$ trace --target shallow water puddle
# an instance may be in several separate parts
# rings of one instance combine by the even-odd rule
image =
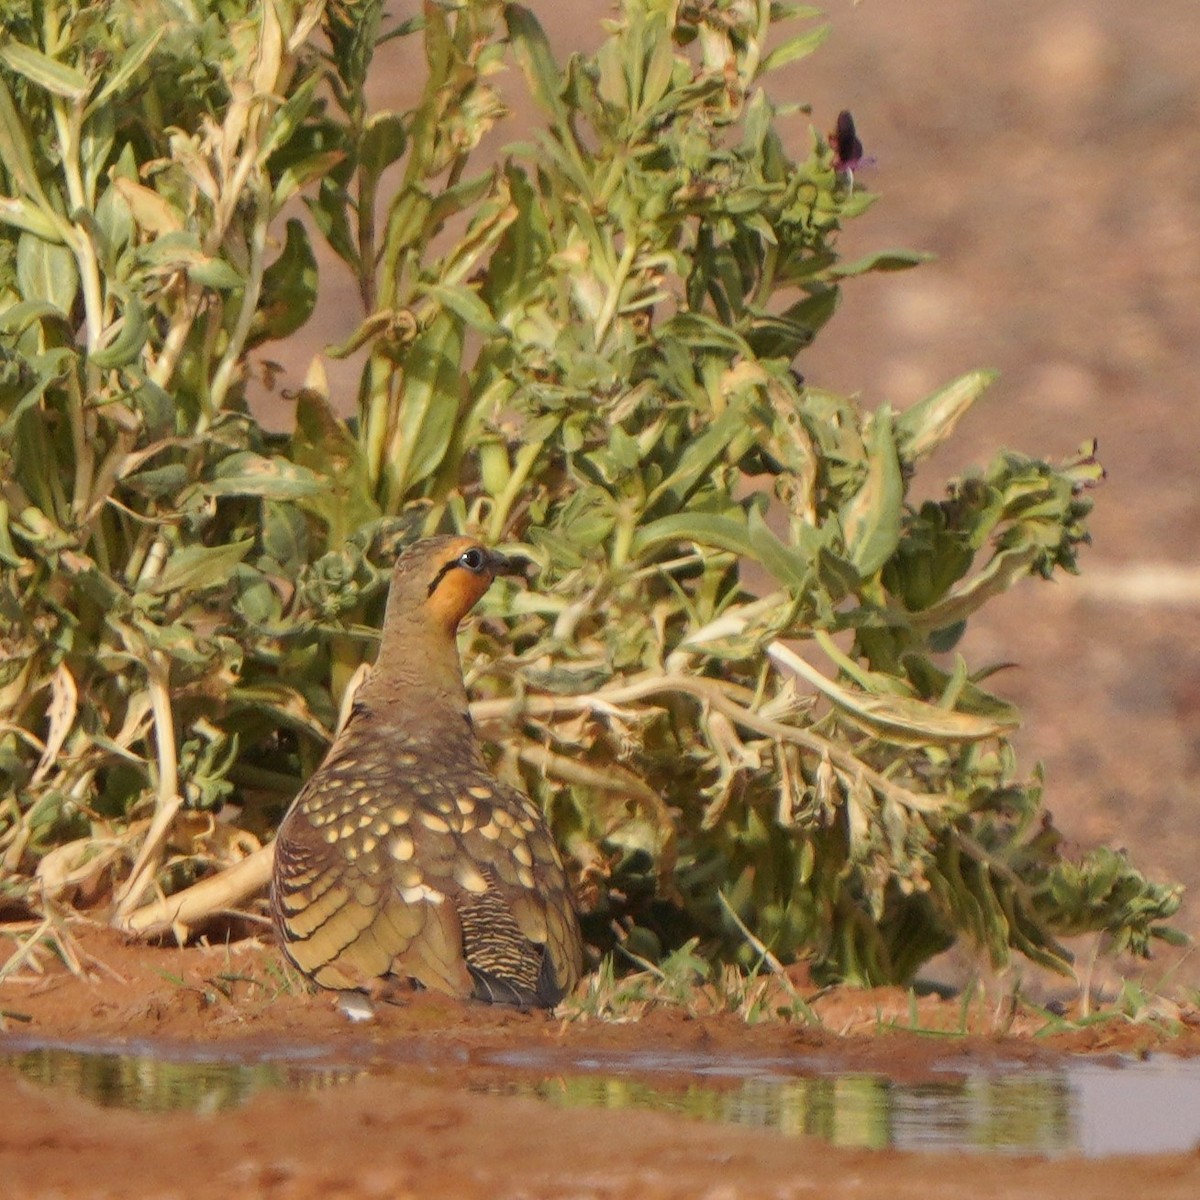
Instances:
[[[878,1074],[837,1070],[828,1063],[803,1065],[794,1058],[762,1058],[682,1053],[612,1053],[566,1056],[530,1050],[475,1053],[464,1076],[462,1060],[443,1064],[457,1073],[448,1085],[496,1095],[536,1097],[557,1105],[671,1112],[792,1135],[816,1136],[841,1147],[1057,1155],[1077,1153],[1092,1157],[1191,1150],[1200,1143],[1200,1061],[1158,1056],[1146,1059],[1073,1060],[1051,1067],[994,1064],[986,1070],[948,1058],[933,1081],[899,1082]],[[423,1082],[439,1083],[436,1055],[421,1054],[405,1063],[328,1064],[316,1048],[286,1048],[250,1061],[200,1049],[164,1055],[147,1049],[114,1052],[89,1045],[17,1046],[0,1038],[0,1065],[11,1067],[33,1082],[66,1089],[98,1104],[150,1112],[184,1108],[202,1112],[237,1106],[264,1089],[308,1090],[341,1085],[368,1074],[390,1076],[419,1071]]]
[[[533,1094],[560,1104],[674,1111],[788,1134],[814,1136],[844,1147],[990,1153],[1100,1156],[1188,1151],[1200,1145],[1200,1061],[1161,1055],[1145,1060],[1123,1058],[1070,1060],[1053,1067],[994,1064],[986,1070],[947,1058],[935,1081],[899,1082],[880,1074],[837,1070],[826,1064],[806,1074],[796,1074],[794,1060],[633,1054],[575,1059],[573,1066],[587,1075],[561,1071],[557,1078],[506,1085],[500,1089],[516,1094]],[[518,1050],[490,1056],[494,1064],[530,1068],[533,1055]],[[681,1087],[665,1088],[651,1081],[656,1074],[695,1078]]]
[[[305,1061],[301,1051],[245,1061],[202,1051],[165,1055],[150,1052],[104,1050],[88,1045],[46,1045],[9,1054],[0,1049],[0,1066],[12,1067],[31,1082],[63,1089],[101,1106],[147,1112],[182,1110],[209,1112],[240,1106],[256,1093],[268,1089],[308,1090],[344,1084],[367,1073],[360,1067],[333,1067]]]

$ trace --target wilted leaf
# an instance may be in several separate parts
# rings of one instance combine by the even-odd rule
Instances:
[[[113,179],[112,186],[127,204],[138,227],[151,237],[158,238],[168,234],[177,233],[184,229],[185,223],[182,213],[166,198],[152,189],[122,176]]]
[[[861,488],[841,509],[840,519],[851,562],[863,577],[869,577],[879,570],[893,553],[900,539],[903,492],[899,461],[896,450],[890,409],[884,405],[873,414],[867,437],[867,474]]]
[[[995,371],[980,370],[967,373],[904,411],[895,420],[895,439],[901,459],[906,462],[914,462],[929,454],[952,434],[959,420],[997,376]]]
[[[55,762],[75,721],[78,708],[78,686],[66,665],[60,663],[51,678],[50,685],[51,696],[47,711],[48,728],[45,736],[43,750],[30,781],[30,786],[34,786],[49,773]]]
[[[43,856],[36,869],[36,876],[47,899],[75,900],[74,892],[81,891],[94,900],[102,877],[128,852],[128,840],[123,837],[99,838],[88,836],[56,846]]]
[[[1014,719],[999,720],[969,713],[944,709],[910,696],[864,692],[844,686],[830,679],[781,644],[777,643],[768,648],[768,655],[787,670],[793,671],[815,687],[844,714],[866,726],[880,738],[905,744],[922,744],[946,741],[974,741],[1001,736],[1014,728],[1018,722]]]

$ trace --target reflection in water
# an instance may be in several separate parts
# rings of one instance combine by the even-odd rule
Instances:
[[[949,1059],[936,1082],[904,1083],[864,1072],[831,1073],[784,1058],[735,1058],[686,1053],[596,1054],[574,1058],[521,1049],[481,1053],[465,1077],[473,1090],[490,1094],[536,1096],[556,1105],[662,1111],[774,1131],[788,1136],[814,1136],[841,1147],[1093,1156],[1193,1149],[1200,1140],[1200,1062],[1159,1056],[1145,1062],[1072,1060],[1057,1069],[1011,1066],[986,1072]],[[313,1060],[313,1049],[296,1047],[267,1060],[240,1061],[203,1054],[166,1058],[149,1052],[98,1052],[95,1047],[51,1046],[5,1050],[0,1038],[0,1061],[36,1083],[62,1087],[101,1105],[148,1111],[183,1109],[205,1112],[236,1106],[263,1089],[316,1090],[374,1074],[461,1086],[463,1061],[376,1062],[371,1066],[324,1065]]]
[[[244,1063],[216,1060],[203,1061],[165,1059],[147,1054],[97,1053],[52,1047],[43,1047],[0,1058],[0,1064],[12,1066],[32,1082],[66,1089],[101,1106],[155,1112],[183,1109],[208,1112],[240,1106],[256,1092],[273,1088],[308,1090],[345,1083],[365,1073],[358,1069],[318,1069],[291,1062],[273,1061]]]
[[[690,1084],[681,1088],[661,1087],[639,1079],[593,1075],[481,1084],[476,1090],[513,1095],[532,1095],[563,1106],[664,1111],[774,1131],[787,1135],[815,1136],[837,1146],[872,1149],[962,1150],[1060,1154],[1079,1147],[1072,1117],[1071,1090],[1064,1077],[1052,1074],[1018,1076],[955,1076],[939,1083],[901,1084],[871,1073],[837,1076],[750,1077],[734,1088]]]
[[[948,1084],[928,1084],[906,1088],[895,1100],[893,1145],[904,1149],[939,1150],[966,1149],[995,1152],[1057,1154],[1077,1149],[1078,1138],[1070,1085],[1064,1072],[966,1076]]]

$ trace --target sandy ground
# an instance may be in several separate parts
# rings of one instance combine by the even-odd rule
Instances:
[[[84,927],[73,947],[92,970],[88,980],[52,967],[37,981],[0,986],[1,1056],[36,1039],[189,1052],[223,1051],[258,1059],[303,1045],[325,1060],[371,1073],[333,1088],[262,1093],[242,1108],[206,1115],[184,1112],[149,1115],[95,1107],[61,1091],[41,1088],[0,1070],[0,1191],[6,1198],[261,1197],[595,1198],[953,1196],[1191,1197],[1200,1194],[1200,1155],[1092,1160],[926,1155],[851,1149],[662,1113],[555,1107],[533,1099],[479,1093],[500,1077],[483,1063],[498,1051],[523,1050],[547,1064],[621,1052],[687,1051],[700,1056],[799,1056],[854,1072],[886,1072],[895,1079],[925,1081],[950,1054],[1017,1072],[1053,1064],[1068,1054],[1200,1053],[1200,1028],[1189,1011],[1171,1038],[1149,1025],[1110,1021],[1067,1036],[1032,1037],[1041,1020],[1024,1013],[1002,1035],[988,1006],[972,1011],[973,1034],[952,1040],[879,1027],[909,1022],[909,998],[897,990],[831,992],[815,1000],[820,1026],[768,1023],[748,1027],[735,1018],[656,1010],[634,1024],[607,1024],[462,1005],[426,994],[384,1009],[372,1024],[350,1026],[325,996],[277,990],[273,948],[244,942],[230,948],[153,949],[127,945],[106,929]],[[959,1005],[927,997],[919,1002],[918,1022],[927,1030],[957,1026]]]
[[[1195,794],[1200,767],[1200,515],[1197,479],[1200,276],[1200,126],[1194,65],[1200,34],[1191,0],[1130,7],[1091,0],[862,3],[834,2],[832,41],[796,74],[794,97],[812,101],[819,128],[848,106],[877,165],[868,182],[885,200],[845,236],[846,257],[895,243],[938,253],[935,265],[849,286],[844,308],[801,367],[811,380],[902,407],[967,368],[998,365],[1004,376],[933,473],[985,460],[998,445],[1055,456],[1096,435],[1108,471],[1081,580],[1023,587],[976,622],[967,642],[971,662],[1016,661],[998,683],[1027,716],[1019,741],[1025,763],[1046,762],[1049,806],[1077,844],[1119,843],[1156,875],[1200,883]],[[326,1091],[264,1094],[235,1112],[153,1116],[103,1110],[7,1076],[0,1083],[0,1194],[6,1197],[630,1197],[1110,1197],[1200,1196],[1200,1156],[1176,1155],[1134,1160],[986,1160],[847,1150],[659,1114],[556,1109],[537,1101],[472,1093],[472,1056],[494,1046],[719,1047],[735,1052],[804,1047],[865,1068],[920,1075],[944,1040],[876,1031],[879,1012],[906,1019],[908,998],[892,993],[837,993],[818,1002],[822,1029],[774,1025],[746,1029],[731,1019],[653,1015],[633,1026],[582,1025],[421,999],[352,1030],[322,997],[273,993],[256,948],[221,953],[131,950],[105,934],[87,934],[83,947],[96,959],[88,983],[56,971],[37,982],[0,985],[1,1039],[20,1036],[235,1045],[257,1054],[273,1042],[305,1042],[329,1054],[408,1063],[404,1070]],[[962,1052],[1026,1063],[1048,1055],[1161,1049],[1163,1038],[1150,1027],[1107,1022],[1073,1036],[1033,1040],[1034,1023],[1018,1020],[1004,1038],[982,1012]],[[560,47],[591,36],[601,4],[580,3],[549,13]],[[922,1025],[955,1024],[957,1007],[922,1000]],[[433,1077],[412,1073],[422,1055],[459,1066]],[[1169,1049],[1200,1054],[1200,1036],[1187,1024]],[[211,984],[232,963],[260,983]],[[331,279],[326,307],[331,337],[343,301]],[[1200,962],[1189,958],[1172,982],[1200,984]],[[1200,933],[1197,905],[1189,902],[1180,923]]]

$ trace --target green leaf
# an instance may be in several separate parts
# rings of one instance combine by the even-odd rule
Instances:
[[[743,404],[730,404],[700,437],[686,443],[683,452],[669,473],[647,499],[648,509],[661,501],[670,509],[678,509],[684,506],[690,493],[706,478],[716,462],[722,459],[736,462],[754,441],[754,432],[748,423]]]
[[[403,120],[395,112],[372,113],[365,124],[359,148],[359,158],[361,169],[369,178],[377,180],[385,170],[402,157],[407,147],[408,139]]]
[[[326,240],[331,250],[357,273],[361,271],[362,265],[356,242],[356,236],[351,226],[348,198],[343,182],[334,176],[328,176],[322,180],[315,196],[307,196],[303,198],[313,217],[314,223]]]
[[[789,2],[789,0],[772,0],[770,7],[771,22],[781,22],[785,20],[800,19],[815,19],[825,15],[825,10],[817,6]]]
[[[137,493],[153,499],[176,497],[189,483],[189,472],[185,463],[171,463],[162,466],[151,468],[131,474],[124,479],[123,484]]]
[[[280,173],[272,198],[274,210],[278,211],[294,195],[313,181],[327,177],[345,158],[345,152],[339,149],[312,155],[298,160],[290,164]]]
[[[280,457],[269,458],[250,451],[240,451],[221,459],[211,479],[200,485],[207,494],[218,496],[242,495],[274,500],[294,500],[319,494],[322,485],[312,471]]]
[[[813,30],[786,40],[769,53],[763,60],[759,74],[760,76],[810,55],[824,42],[831,32],[831,25],[822,25]]]
[[[660,518],[640,527],[632,539],[633,555],[642,559],[663,545],[678,542],[691,542],[701,547],[729,551],[760,563],[785,586],[797,589],[807,581],[807,567],[798,552],[781,542],[767,526],[756,508],[751,508],[746,522],[731,517],[698,512],[688,512]]]
[[[200,285],[218,291],[231,291],[243,288],[246,282],[243,276],[231,265],[222,258],[198,254],[188,262],[186,268],[188,276]]]
[[[0,439],[5,440],[11,439],[22,415],[39,403],[50,385],[55,382],[55,375],[48,374],[42,376],[30,387],[23,394],[8,413],[0,427]]]
[[[69,319],[68,315],[55,304],[45,300],[14,303],[0,313],[0,331],[11,336],[14,342],[19,339],[26,330],[36,323],[46,322],[60,327],[60,333],[65,332],[64,326]]]
[[[79,276],[74,254],[64,245],[48,242],[30,233],[22,233],[17,241],[17,275],[23,298],[28,301],[41,301],[51,304],[64,315],[71,314],[79,286]]]
[[[553,119],[559,125],[567,116],[561,97],[562,79],[543,29],[530,9],[520,5],[505,4],[504,12],[510,40],[519,65],[526,77],[534,98]]]
[[[121,316],[121,325],[116,335],[105,346],[89,353],[89,362],[103,369],[110,369],[127,366],[139,356],[149,336],[149,325],[144,308],[136,297],[130,296],[125,301]]]
[[[914,627],[922,630],[933,631],[946,629],[964,621],[990,599],[1008,590],[1015,581],[1028,575],[1042,552],[1039,546],[1025,545],[998,552],[985,567],[960,586],[955,588],[941,601],[910,616]]]
[[[289,151],[294,149],[293,138],[316,107],[315,98],[322,81],[320,75],[314,73],[300,83],[273,113],[269,127],[258,151],[258,161],[262,164],[277,156],[287,156]],[[312,142],[301,136],[298,140],[305,149],[311,148]],[[290,166],[297,165],[293,161]]]
[[[282,615],[282,608],[279,594],[264,575],[241,563],[235,570],[234,580],[237,591],[237,606],[244,617],[253,625],[261,629],[277,628]]]
[[[760,511],[752,507],[748,516],[748,530],[755,558],[784,586],[794,590],[803,588],[808,581],[810,572],[808,563],[796,548],[785,545],[767,525]]]
[[[59,226],[43,209],[27,199],[4,197],[0,197],[0,223],[31,233],[47,241],[54,242],[62,242],[62,231]]]
[[[6,38],[0,41],[0,60],[14,72],[52,93],[72,101],[82,101],[90,93],[92,85],[86,76],[79,71],[46,55],[37,49],[13,40]]]
[[[788,307],[784,312],[773,317],[768,314],[757,316],[749,339],[760,356],[793,359],[798,352],[811,344],[815,336],[833,316],[840,301],[840,288],[823,288]]]
[[[427,295],[459,317],[465,324],[481,333],[491,336],[505,336],[506,330],[495,321],[487,306],[474,291],[465,286],[453,286],[434,282],[421,288],[421,293]]]
[[[141,264],[153,270],[168,272],[184,269],[191,264],[208,256],[202,254],[195,233],[179,229],[171,232],[158,232],[154,238],[138,248],[137,254]],[[132,207],[132,214],[139,227],[148,232],[153,232],[155,226],[146,224],[150,215],[137,205]],[[173,206],[165,202],[160,207],[163,214],[173,211]],[[127,201],[132,193],[122,188],[117,188]]]
[[[85,122],[100,108],[118,96],[132,81],[149,59],[167,32],[166,25],[157,25],[125,49],[112,73],[108,75],[100,89],[89,103],[84,113]]]
[[[303,326],[311,316],[317,301],[318,275],[317,261],[303,223],[296,217],[287,221],[285,245],[279,255],[264,272],[259,305],[253,319],[247,341],[248,348],[267,341],[285,338]]]
[[[25,124],[17,111],[5,81],[0,77],[0,161],[22,191],[37,203],[43,213],[49,208],[33,158],[32,141]]]
[[[301,501],[303,509],[317,517],[326,527],[330,545],[341,545],[356,530],[378,519],[381,513],[371,489],[367,459],[359,441],[332,409],[323,395],[311,389],[303,389],[297,399],[296,424],[289,451],[293,462],[324,481],[324,486],[315,494]]]
[[[680,542],[692,542],[700,546],[730,551],[751,558],[758,558],[744,520],[698,512],[689,512],[663,517],[643,525],[635,532],[632,543],[633,557],[643,558],[663,545]]]
[[[459,364],[462,352],[462,330],[458,319],[443,310],[409,346],[404,359],[404,382],[392,452],[387,467],[398,496],[408,495],[440,468],[454,436],[459,410]]]
[[[874,252],[849,263],[840,263],[829,268],[825,275],[832,279],[844,279],[872,272],[890,272],[910,269],[924,262],[932,261],[935,256],[927,253],[905,250],[891,250]]]
[[[418,243],[429,228],[433,202],[428,193],[418,185],[411,185],[399,190],[393,198],[389,209],[384,252],[384,262],[399,260],[408,248]]]
[[[255,543],[252,537],[229,543],[213,546],[195,545],[182,546],[172,551],[160,573],[137,590],[157,595],[180,592],[199,591],[227,585],[233,570],[245,557]]]
[[[263,525],[261,538],[263,553],[287,573],[289,577],[294,577],[308,561],[310,552],[310,542],[308,525],[301,507],[286,502],[280,503],[268,501],[263,505]]]
[[[21,567],[22,561],[11,538],[10,529],[10,514],[7,502],[0,497],[0,564],[10,567],[17,568]]]

